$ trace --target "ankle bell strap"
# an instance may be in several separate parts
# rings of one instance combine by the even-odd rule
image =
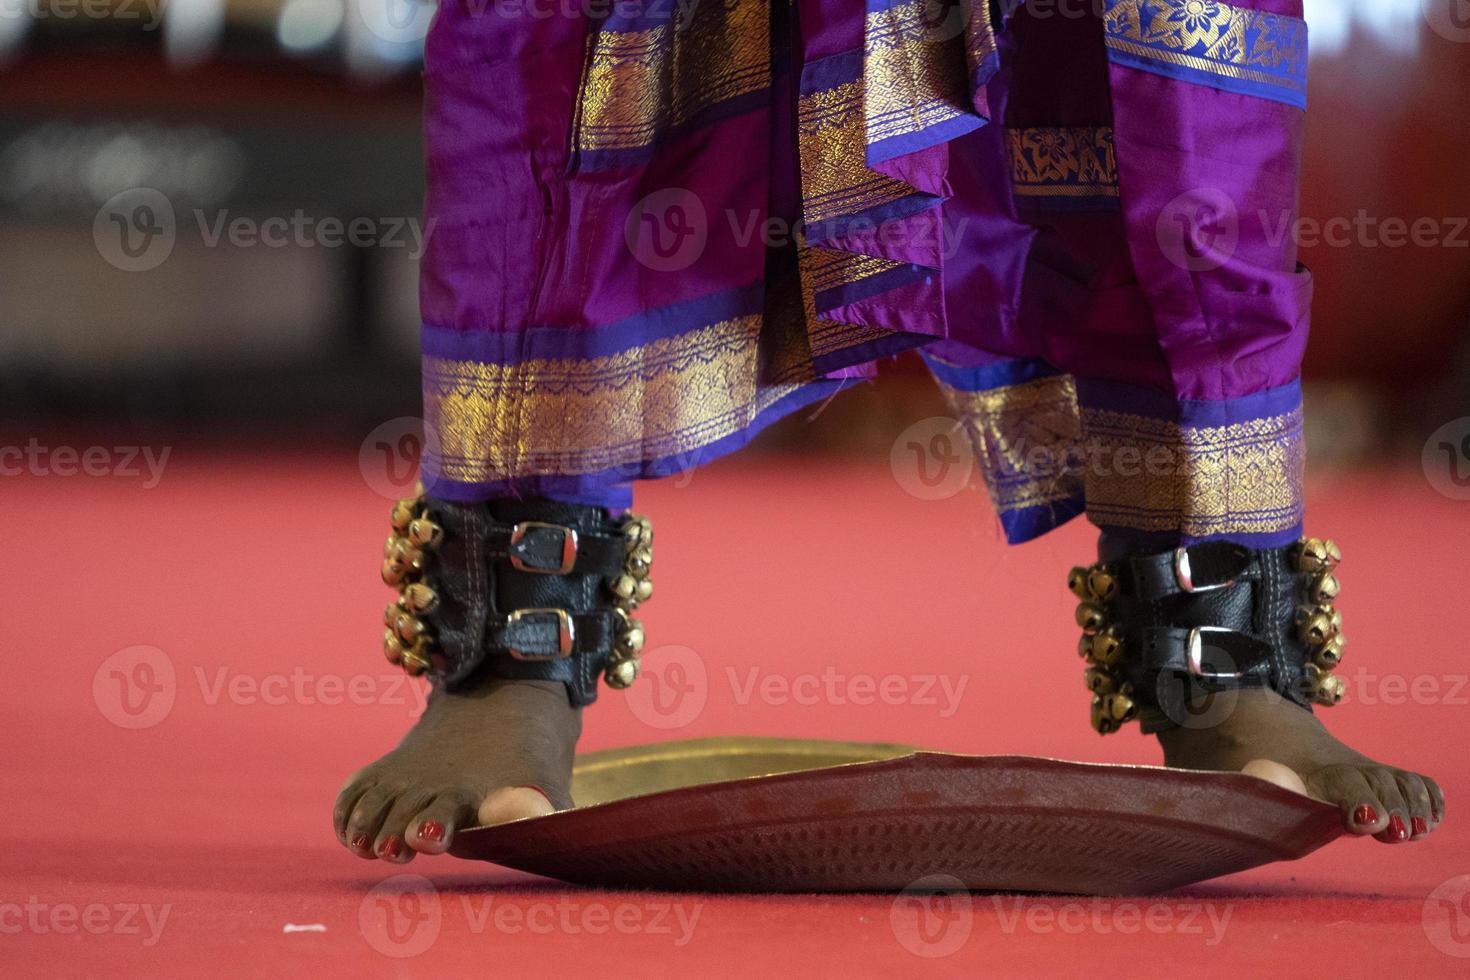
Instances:
[[[1332,606],[1341,588],[1333,571],[1342,557],[1334,542],[1308,538],[1287,548],[1257,550],[1229,542],[1210,542],[1158,553],[1134,555],[1071,570],[1068,587],[1081,600],[1076,619],[1083,632],[1077,652],[1089,663],[1083,676],[1092,698],[1092,724],[1101,734],[1110,734],[1132,720],[1141,720],[1146,733],[1187,723],[1190,703],[1200,695],[1246,687],[1269,687],[1305,708],[1338,704],[1345,687],[1334,673],[1344,648],[1341,614]]]
[[[538,519],[498,520],[491,505],[464,505],[427,501],[420,486],[417,496],[396,502],[389,517],[393,530],[385,547],[382,578],[400,594],[385,610],[384,654],[411,675],[427,674],[450,689],[482,674],[495,677],[563,682],[574,705],[594,702],[599,676],[613,688],[626,688],[636,679],[645,636],[640,622],[629,614],[651,596],[652,526],[646,518],[630,516],[614,521],[598,508],[540,502],[516,503],[515,514]]]

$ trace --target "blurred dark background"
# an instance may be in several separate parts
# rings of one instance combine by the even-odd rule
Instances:
[[[417,413],[416,225],[422,189],[419,125],[421,39],[432,7],[414,0],[0,0],[0,418],[5,426],[115,426],[276,435],[360,436],[382,420]],[[1427,432],[1470,411],[1470,187],[1470,21],[1463,0],[1427,0],[1308,0],[1314,58],[1303,214],[1315,222],[1369,220],[1373,231],[1303,249],[1317,277],[1316,327],[1307,366],[1314,453],[1353,460],[1384,450],[1417,456]],[[938,406],[921,372],[900,361],[886,383],[834,403],[799,436],[837,449],[889,442],[895,427]],[[148,226],[130,229],[138,255],[119,251],[108,203],[142,186],[166,197],[177,232],[160,260]],[[296,222],[270,243],[231,240],[228,222]],[[1437,244],[1394,243],[1387,221],[1431,221]],[[326,244],[333,221],[367,229],[357,240]],[[795,437],[792,424],[765,445]]]

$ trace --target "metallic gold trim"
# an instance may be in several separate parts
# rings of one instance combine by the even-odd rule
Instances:
[[[851,81],[832,88],[804,94],[799,98],[798,145],[802,172],[805,221],[810,224],[852,215],[906,198],[915,192],[909,185],[866,167],[867,137],[864,110],[864,87],[862,81]]]
[[[1148,531],[1178,531],[1189,537],[1288,531],[1302,520],[1302,479],[1305,452],[1300,408],[1275,416],[1218,426],[1192,427],[1138,414],[1083,407],[1082,420],[1088,448],[1086,495],[1089,518],[1096,524]]]
[[[948,42],[947,18],[936,23],[925,15],[935,9],[932,0],[913,0],[884,9],[868,11],[865,26],[864,97],[867,141],[871,143],[921,132],[933,126],[970,114],[963,52]],[[946,10],[947,17],[966,16],[957,6]]]
[[[424,464],[434,476],[462,483],[496,482],[533,474],[590,474],[631,463],[689,453],[748,427],[759,412],[812,379],[810,360],[761,367],[759,350],[764,317],[756,314],[730,319],[604,357],[531,360],[510,365],[428,357],[424,358],[425,421],[435,437]]]
[[[983,391],[971,392],[940,384],[952,411],[961,419],[973,444],[994,506],[1002,514],[1079,498],[1083,488],[1077,465],[1082,433],[1074,381],[1069,375],[1052,376]]]
[[[1144,59],[1288,91],[1299,97],[1305,91],[1307,30],[1305,22],[1294,17],[1227,4],[1217,0],[1114,0],[1105,17],[1106,42],[1111,49]]]
[[[1013,191],[1017,197],[1117,197],[1119,193],[1113,129],[1109,127],[1061,127],[1051,128],[1009,129],[1006,133],[1011,159]]]
[[[686,124],[718,105],[768,88],[770,81],[769,0],[704,0],[673,21],[645,30],[622,32],[602,30],[592,36],[577,109],[576,146],[583,151],[639,148],[653,144],[667,131]]]

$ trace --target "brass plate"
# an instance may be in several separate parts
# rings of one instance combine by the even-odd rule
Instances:
[[[973,891],[1013,891],[1105,895],[1154,893],[1280,860],[1299,859],[1343,834],[1337,809],[1242,774],[1192,772],[1152,767],[1085,764],[1038,758],[944,754],[902,746],[771,739],[729,738],[655,744],[586,755],[578,763],[573,785],[578,809],[458,834],[451,853],[589,886],[732,892],[898,891],[929,875],[951,875]]]

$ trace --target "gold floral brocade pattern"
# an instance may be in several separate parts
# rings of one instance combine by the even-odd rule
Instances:
[[[994,506],[1001,515],[1079,498],[1083,490],[1077,456],[1082,443],[1075,385],[1070,375],[1055,375],[974,393],[941,385],[950,406],[963,423],[975,449]]]
[[[1086,498],[1089,516],[1096,524],[1148,531],[1179,531],[1191,537],[1281,532],[1300,525],[1302,518],[1302,477],[1305,453],[1300,408],[1276,416],[1217,426],[1191,427],[1143,415],[1085,407],[1081,413],[1087,442]]]
[[[1029,198],[1066,197],[1119,197],[1118,176],[1114,145],[1114,131],[1109,127],[1063,127],[1054,128],[1010,129],[1006,133],[1011,162],[1013,190],[1015,196]]]
[[[663,24],[644,30],[622,32],[601,30],[591,36],[578,107],[576,148],[584,151],[636,149],[653,145],[668,131],[696,121],[703,113],[729,101],[764,90],[770,85],[769,0],[702,0]]]
[[[435,475],[461,483],[483,483],[541,473],[577,474],[598,472],[624,464],[691,453],[749,426],[761,410],[796,390],[800,382],[810,380],[810,365],[792,364],[777,377],[763,377],[758,362],[761,315],[731,318],[700,329],[599,358],[529,360],[516,365],[424,358],[426,423],[437,439],[426,454],[426,465]]]

